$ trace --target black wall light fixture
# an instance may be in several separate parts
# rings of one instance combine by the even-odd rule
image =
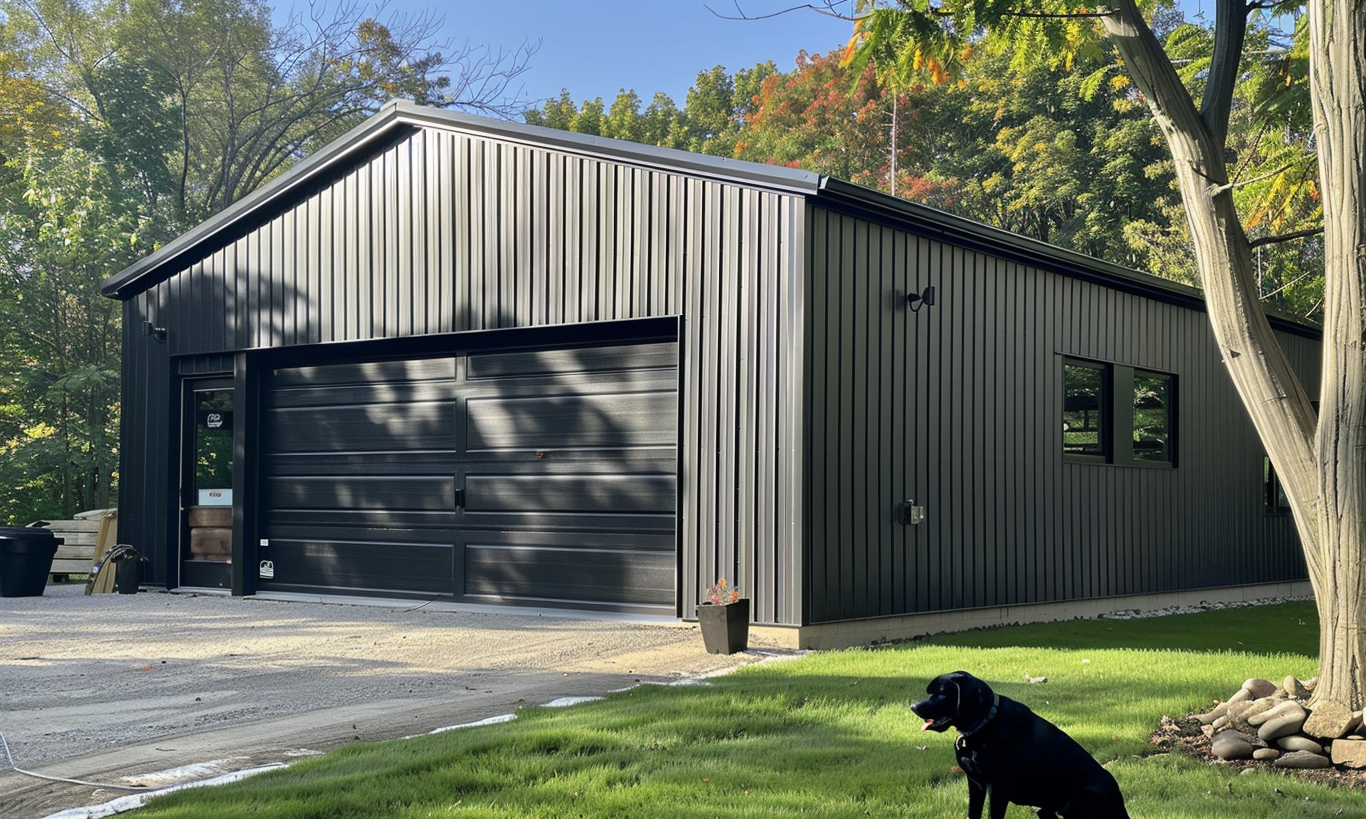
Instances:
[[[142,336],[152,336],[158,342],[165,343],[167,338],[167,328],[154,326],[151,321],[144,321],[142,324]]]
[[[911,292],[906,295],[906,305],[913,312],[918,312],[921,307],[928,306],[932,306],[936,303],[935,296],[935,288],[932,286],[928,286],[920,293]]]

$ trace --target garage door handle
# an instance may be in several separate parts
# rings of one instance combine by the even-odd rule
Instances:
[[[461,509],[465,508],[466,498],[466,489],[455,489],[455,504],[456,508]]]

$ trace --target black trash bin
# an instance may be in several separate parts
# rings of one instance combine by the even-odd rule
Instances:
[[[145,558],[131,546],[118,545],[108,558],[114,562],[115,576],[115,591],[119,594],[134,594],[138,592],[141,583],[142,567]]]
[[[47,581],[58,546],[63,541],[47,529],[33,527],[0,527],[0,597],[41,596],[44,592]]]

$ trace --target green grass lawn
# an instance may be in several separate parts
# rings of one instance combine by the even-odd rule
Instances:
[[[800,659],[749,667],[701,686],[639,688],[568,709],[525,708],[515,722],[381,744],[359,744],[230,786],[186,791],[154,800],[139,817],[261,817],[273,819],[464,817],[661,817],[962,817],[966,811],[966,784],[953,769],[952,734],[924,734],[906,704],[920,697],[928,680],[945,671],[965,669],[1058,724],[1094,753],[1116,776],[1134,819],[1238,819],[1366,815],[1366,791],[1312,784],[1272,771],[1245,774],[1154,751],[1147,738],[1163,715],[1185,716],[1233,693],[1247,677],[1313,676],[1318,627],[1311,603],[1290,604],[1143,620],[1073,622],[947,635],[914,644],[814,654]],[[1031,809],[1011,807],[1012,819],[1033,817]],[[1026,684],[1025,675],[1049,678],[1046,684]]]

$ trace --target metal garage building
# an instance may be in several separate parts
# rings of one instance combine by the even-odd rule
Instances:
[[[691,615],[701,589],[720,575],[744,585],[758,624],[791,627],[805,645],[924,631],[926,613],[1061,612],[1080,601],[1280,590],[1306,576],[1291,523],[1280,507],[1258,443],[1222,368],[1197,292],[818,175],[494,121],[396,102],[273,182],[105,283],[104,292],[125,302],[120,536],[151,557],[150,582],[251,594],[297,592]],[[1280,321],[1276,327],[1312,392],[1320,347],[1314,330]]]

